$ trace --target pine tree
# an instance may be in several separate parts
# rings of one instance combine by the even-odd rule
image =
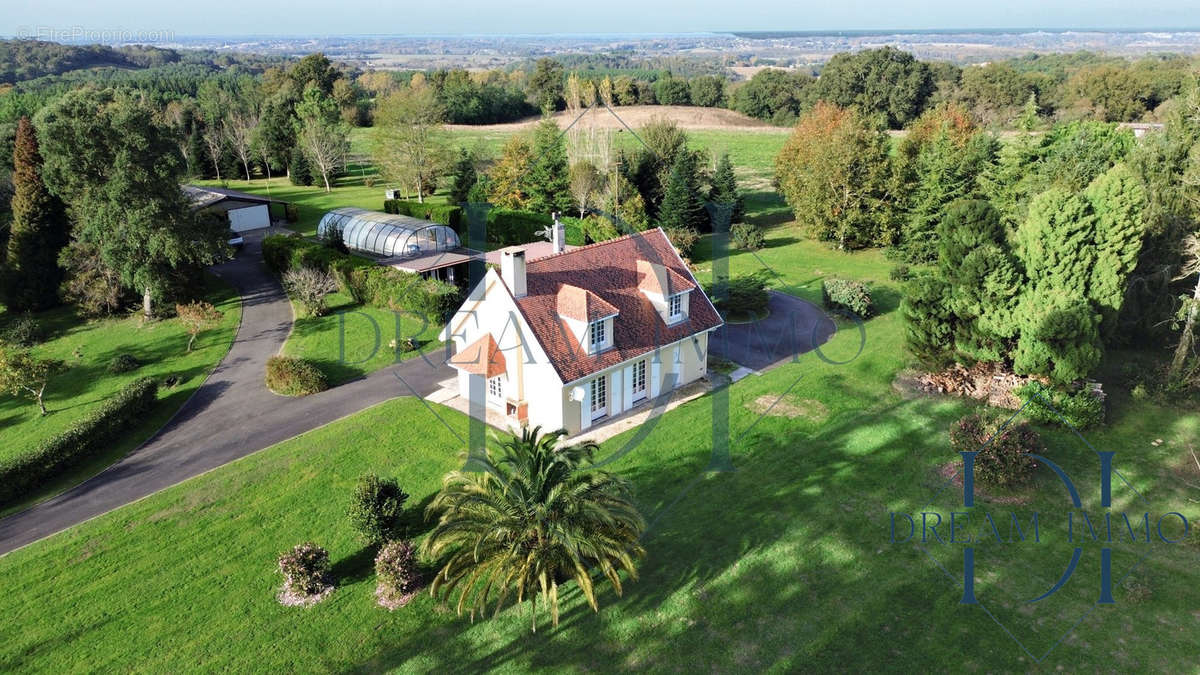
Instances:
[[[730,203],[734,204],[731,216],[731,223],[740,222],[744,214],[744,199],[739,189],[733,167],[728,153],[721,156],[712,179],[712,186],[709,196],[709,200],[714,203]]]
[[[934,274],[923,274],[916,277],[906,285],[900,311],[905,321],[905,339],[909,351],[923,363],[934,368],[944,365],[952,359],[954,334],[954,317],[946,301],[951,286]]]
[[[539,123],[535,130],[533,138],[533,156],[529,171],[524,180],[529,198],[528,210],[539,213],[564,212],[570,208],[572,203],[566,146],[562,135],[556,123],[549,117]]]
[[[690,153],[681,153],[673,165],[667,180],[663,200],[659,209],[658,218],[660,225],[665,229],[689,228],[698,229],[697,224],[706,222],[705,210],[700,200],[695,184],[694,168]]]
[[[59,251],[68,243],[67,221],[62,203],[49,193],[42,179],[42,160],[35,131],[28,118],[22,117],[19,123],[15,142],[13,180],[14,193],[11,202],[12,217],[11,232],[7,248],[7,266],[8,282],[5,286],[5,301],[9,311],[34,311],[58,305],[58,289],[64,275],[57,262]]]
[[[945,215],[938,224],[937,233],[939,270],[943,277],[952,284],[956,284],[958,280],[958,267],[967,254],[985,244],[1003,244],[1005,240],[1005,233],[1000,221],[1000,215],[988,202],[981,200],[960,200],[947,207]]]
[[[309,186],[313,184],[313,178],[311,169],[304,152],[298,147],[294,147],[292,151],[288,169],[289,180],[293,185],[302,186]]]
[[[1103,318],[1102,332],[1108,337],[1115,330],[1118,315],[1124,303],[1129,277],[1137,265],[1146,229],[1144,214],[1147,202],[1146,191],[1138,177],[1123,164],[1119,164],[1092,182],[1084,193],[1097,217],[1096,226],[1096,260],[1088,290],[1088,296],[1100,311]]]
[[[449,199],[450,204],[460,204],[468,201],[468,197],[472,188],[478,180],[474,159],[470,151],[465,148],[460,148],[458,159],[453,168]]]

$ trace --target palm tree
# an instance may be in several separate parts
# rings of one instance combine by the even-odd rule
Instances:
[[[497,615],[514,591],[516,603],[529,601],[532,629],[536,631],[537,598],[550,610],[555,627],[558,622],[559,585],[573,579],[595,611],[599,611],[593,584],[593,570],[598,569],[620,595],[622,591],[621,570],[636,580],[635,560],[645,553],[638,540],[646,524],[632,502],[628,482],[609,472],[588,468],[598,447],[595,443],[558,446],[565,430],[541,435],[539,427],[512,435],[500,448],[498,460],[486,449],[483,472],[453,471],[444,478],[442,489],[428,508],[426,516],[441,515],[436,527],[424,543],[425,553],[435,560],[447,556],[430,589],[435,596],[443,589],[447,597],[459,587],[458,612],[469,606],[472,618],[493,603]]]

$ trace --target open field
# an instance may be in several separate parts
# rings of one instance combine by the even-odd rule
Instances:
[[[562,625],[530,634],[527,612],[514,609],[473,623],[424,594],[392,614],[374,606],[371,554],[354,541],[343,514],[354,478],[367,471],[396,476],[409,493],[409,535],[420,539],[430,526],[419,517],[446,471],[459,465],[463,416],[437,406],[449,429],[415,399],[393,401],[234,463],[0,559],[8,590],[0,600],[0,668],[168,671],[184,664],[204,670],[417,671],[594,669],[687,670],[702,662],[713,671],[780,670],[935,671],[953,663],[967,670],[1028,671],[1033,661],[980,608],[958,605],[961,593],[929,559],[911,546],[888,544],[887,511],[917,512],[929,501],[939,468],[955,458],[946,441],[949,423],[971,408],[961,400],[899,397],[890,382],[906,363],[895,285],[885,280],[888,265],[877,255],[834,252],[786,227],[770,229],[764,255],[805,298],[823,275],[871,279],[883,313],[865,324],[865,343],[851,326],[816,353],[697,400],[603,444],[602,458],[618,452],[639,432],[646,436],[610,466],[633,481],[637,501],[649,523],[640,578],[619,598],[605,587],[595,615],[572,587],[564,595]],[[1046,662],[1082,671],[1117,669],[1191,671],[1198,648],[1195,563],[1200,537],[1191,544],[1153,546],[1152,555],[1126,578],[1139,550],[1114,545],[1117,605],[1093,613]],[[1058,540],[999,552],[981,543],[977,591],[993,613],[1039,656],[1095,602],[1098,544],[1089,546],[1070,586],[1037,607],[1024,602],[1059,577],[1070,547]],[[1109,427],[1086,434],[1097,449],[1117,449],[1121,475],[1149,498],[1150,511],[1186,510],[1200,472],[1188,473],[1186,448],[1200,436],[1200,415],[1116,397]],[[273,564],[278,552],[309,538],[330,549],[339,585],[327,602],[308,609],[283,608],[273,598],[281,580]],[[1046,430],[1048,453],[1075,477],[1088,509],[1097,503],[1095,456],[1066,433]],[[728,395],[732,472],[711,473],[713,405]],[[1047,514],[1061,511],[1061,492],[1046,471],[1029,503]],[[930,554],[950,571],[961,565],[961,552],[947,545]],[[1116,485],[1115,503],[1133,511],[1131,489]],[[748,271],[754,257],[738,254],[731,267]],[[782,398],[785,404],[761,417],[764,402]]]
[[[34,315],[42,324],[50,337],[33,349],[36,355],[64,360],[69,369],[51,380],[45,399],[50,415],[41,417],[34,401],[7,396],[0,397],[0,456],[8,457],[23,453],[75,422],[131,381],[146,376],[161,378],[174,374],[181,380],[177,386],[160,390],[160,405],[144,420],[109,451],[64,476],[25,504],[49,496],[83,480],[132,450],[158,430],[193,393],[228,350],[240,320],[240,301],[232,288],[210,277],[207,299],[225,313],[219,325],[200,334],[191,353],[186,353],[188,334],[181,323],[173,319],[144,323],[137,315],[83,322],[69,306]],[[113,374],[108,371],[109,362],[120,353],[134,356],[142,365],[131,373]],[[2,315],[0,322],[12,321],[12,316]]]
[[[572,114],[567,110],[555,112],[553,117],[561,129],[573,124],[580,128],[622,129],[627,126],[634,129],[654,120],[663,119],[674,121],[681,128],[688,130],[729,130],[763,132],[778,132],[787,130],[730,109],[674,105],[654,105],[612,106],[612,112],[599,105],[585,112]],[[446,129],[494,132],[517,131],[531,128],[541,119],[539,115],[520,120],[501,124],[479,125],[446,125]]]

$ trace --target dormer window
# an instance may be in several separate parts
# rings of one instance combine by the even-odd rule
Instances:
[[[591,322],[589,326],[589,344],[591,353],[595,353],[601,350],[605,346],[607,341],[606,334],[606,319]]]
[[[675,294],[668,297],[668,316],[671,322],[677,321],[683,319],[683,301],[682,294]]]

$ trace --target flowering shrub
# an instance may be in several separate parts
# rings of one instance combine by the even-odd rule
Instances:
[[[403,601],[405,596],[415,592],[420,582],[415,548],[409,541],[393,541],[383,546],[375,558],[375,568],[378,581],[377,594],[384,603],[398,603]]]
[[[981,482],[1004,487],[1016,486],[1029,482],[1038,463],[1031,455],[1043,452],[1044,446],[1038,433],[1027,422],[1004,424],[1005,420],[995,416],[976,413],[963,417],[952,425],[950,434],[952,446],[955,452],[978,451],[975,461],[975,474]]]
[[[874,310],[873,303],[868,287],[863,283],[855,281],[838,279],[829,279],[822,282],[823,305],[828,308],[832,308],[848,310],[860,318],[865,319],[871,316]]]
[[[381,543],[395,536],[404,503],[409,497],[398,485],[394,479],[383,479],[371,473],[360,478],[352,497],[348,511],[348,515],[352,526],[366,543],[370,545]]]
[[[278,562],[280,570],[285,579],[285,589],[295,594],[308,595],[319,594],[331,585],[329,579],[330,565],[328,551],[308,541],[279,556]]]

